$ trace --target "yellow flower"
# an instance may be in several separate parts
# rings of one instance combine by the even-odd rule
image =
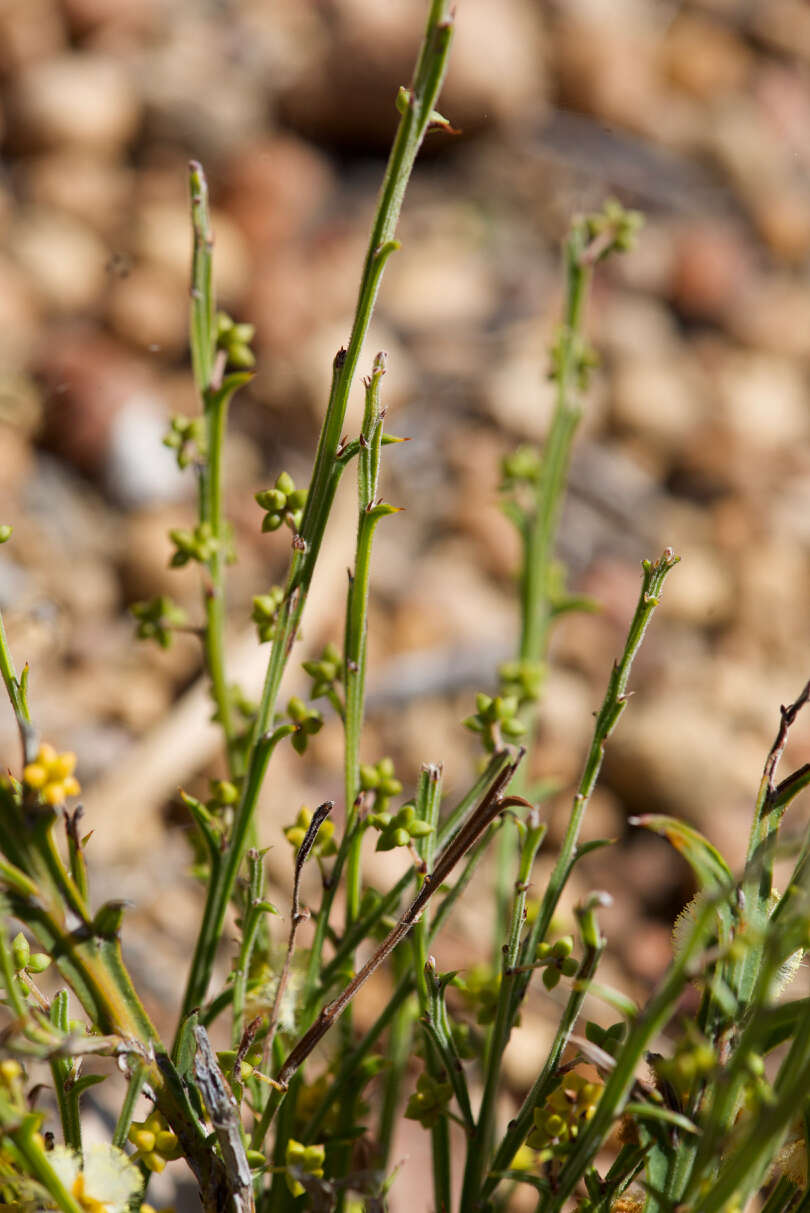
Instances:
[[[53,807],[61,806],[68,797],[78,795],[81,789],[79,784],[73,773],[76,765],[76,754],[69,752],[57,753],[53,746],[43,742],[40,747],[35,761],[26,765],[23,771],[23,781],[27,787],[39,792],[43,799]]]
[[[120,1149],[107,1144],[99,1144],[86,1151],[85,1162],[82,1169],[80,1154],[66,1147],[57,1146],[47,1154],[48,1161],[63,1185],[86,1213],[128,1213],[131,1198],[142,1189],[141,1173]]]

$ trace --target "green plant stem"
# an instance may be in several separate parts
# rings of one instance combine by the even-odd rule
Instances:
[[[358,526],[354,572],[350,576],[347,601],[344,645],[345,741],[344,773],[345,785],[346,831],[353,834],[346,865],[346,925],[350,925],[357,918],[361,896],[360,860],[363,834],[354,830],[358,817],[360,746],[364,717],[370,565],[373,536],[377,523],[382,516],[377,501],[383,417],[380,408],[380,381],[385,369],[383,353],[375,357],[372,373],[366,383],[365,407],[358,460]]]
[[[536,486],[532,512],[519,529],[522,541],[522,556],[519,582],[521,631],[518,652],[521,660],[536,663],[546,660],[552,616],[552,573],[560,514],[566,486],[573,442],[582,414],[578,380],[585,306],[592,274],[591,262],[583,256],[587,246],[587,232],[583,221],[576,221],[564,245],[564,303],[563,322],[556,349],[557,356],[554,371],[556,389],[554,410],[542,454],[541,473]],[[495,890],[494,941],[496,952],[506,932],[511,876],[514,859],[514,843],[509,831],[503,831],[497,845]],[[533,705],[526,705],[521,717],[527,726],[525,744],[531,754],[537,714]],[[529,767],[519,771],[515,794],[525,794]]]
[[[228,690],[225,668],[224,638],[225,624],[224,548],[227,542],[227,534],[222,505],[222,464],[228,405],[228,397],[208,391],[205,400],[208,457],[200,477],[201,495],[207,499],[206,513],[210,522],[215,548],[207,565],[210,582],[204,593],[206,619],[204,638],[206,664],[211,682],[212,695],[225,740],[230,774],[235,777],[241,774],[238,757],[232,707]]]
[[[556,396],[555,409],[543,451],[542,470],[537,487],[534,511],[524,537],[524,556],[520,581],[521,631],[519,653],[522,659],[538,661],[545,657],[551,616],[550,577],[560,510],[566,483],[573,439],[582,414],[577,391],[577,379],[584,310],[591,273],[590,263],[582,257],[586,247],[586,233],[582,224],[576,223],[564,247],[565,301],[563,325],[559,340],[557,364],[555,368]]]
[[[299,535],[295,539],[283,602],[279,614],[259,706],[249,742],[247,765],[249,771],[254,766],[255,754],[272,721],[281,681],[298,629],[331,508],[344,465],[338,456],[349,393],[376,299],[385,262],[396,246],[394,237],[405,191],[417,154],[429,127],[446,68],[452,35],[451,0],[432,0],[426,31],[385,174],[362,275],[356,311],[348,347],[335,357],[330,395],[320,437]],[[193,1007],[202,1004],[210,979],[219,938],[232,885],[228,888],[209,888],[208,899],[187,985],[182,1018]],[[261,785],[247,780],[237,810],[250,829]],[[205,342],[206,323],[213,332],[213,319],[192,306],[192,325],[200,351],[209,350]],[[206,297],[205,273],[210,273],[210,265],[203,256],[192,289],[193,305]],[[195,373],[198,383],[206,381],[206,364],[197,357]],[[206,242],[204,225],[195,217],[195,233],[199,224],[204,247]]]
[[[206,433],[206,455],[199,469],[199,521],[210,525],[215,548],[207,564],[210,584],[204,591],[206,622],[204,633],[205,661],[211,683],[211,691],[225,739],[231,775],[236,775],[235,736],[231,704],[227,691],[224,656],[225,599],[223,550],[226,540],[222,500],[222,464],[229,394],[220,391],[224,359],[218,364],[216,350],[215,307],[212,277],[213,244],[206,178],[201,165],[192,160],[189,171],[193,241],[191,278],[190,343],[194,380],[204,413]]]
[[[542,1202],[542,1213],[556,1213],[561,1210],[606,1137],[614,1120],[620,1115],[635,1080],[636,1070],[650,1042],[667,1021],[690,978],[694,961],[699,951],[705,946],[715,913],[713,902],[708,898],[697,910],[693,929],[680,955],[673,963],[657,991],[632,1025],[605,1086],[593,1117],[586,1125],[557,1177],[554,1189]]]
[[[468,1140],[464,1179],[460,1208],[463,1213],[471,1213],[476,1205],[492,1143],[495,1125],[495,1109],[504,1050],[507,1044],[511,1027],[510,1008],[512,989],[518,976],[515,970],[519,956],[521,936],[525,919],[525,904],[533,864],[548,828],[540,822],[536,810],[531,810],[521,851],[517,879],[514,886],[514,904],[508,936],[503,948],[500,986],[494,1024],[488,1040],[484,1072],[484,1087],[481,1104],[474,1134]]]
[[[23,750],[23,762],[27,763],[35,760],[37,747],[36,733],[32,725],[25,694],[23,681],[17,676],[15,667],[6,636],[2,614],[0,612],[0,673],[19,729]]]
[[[51,1059],[50,1065],[65,1145],[82,1154],[82,1139],[78,1097],[75,1090],[69,1090],[67,1085],[69,1081],[73,1064],[71,1059],[59,1056]],[[68,1003],[68,995],[66,990],[59,990],[51,1002],[50,1020],[58,1031],[66,1035],[69,1030]]]
[[[417,818],[432,827],[432,832],[417,840],[416,848],[426,872],[431,871],[434,863],[441,792],[442,767],[433,764],[421,767],[415,807]],[[451,1201],[451,1168],[449,1119],[442,1116],[430,1130],[434,1201],[436,1210],[449,1209]],[[428,960],[429,920],[430,907],[428,905],[420,920],[415,924],[411,936],[414,977],[423,1021],[431,1015],[432,1001],[425,969]],[[443,1077],[444,1063],[432,1034],[425,1029],[425,1062],[427,1073],[436,1080]]]
[[[416,1013],[412,1000],[407,999],[413,987],[412,973],[403,955],[395,953],[393,961],[395,968],[405,969],[400,975],[394,998],[401,988],[403,992],[391,1010],[389,1031],[385,1049],[388,1064],[385,1070],[377,1136],[379,1157],[378,1164],[383,1173],[388,1170],[393,1143],[397,1112],[400,1106],[401,1089],[412,1051]]]
[[[375,303],[385,263],[396,247],[395,234],[404,195],[421,144],[430,124],[447,65],[453,26],[450,0],[432,0],[425,35],[386,169],[364,265],[354,320],[347,348],[340,351],[334,362],[331,392],[319,441],[302,521],[299,542],[293,556],[253,736],[263,733],[271,716],[287,657],[298,627],[339,478],[339,470],[336,466],[350,390]]]
[[[233,973],[232,983],[233,987],[232,1046],[238,1050],[243,1035],[247,984],[253,952],[260,926],[270,905],[263,900],[264,890],[264,875],[262,854],[251,850],[248,854],[249,875],[242,920],[242,937],[237,965]]]
[[[118,1117],[112,1140],[112,1144],[120,1149],[125,1147],[132,1122],[138,1098],[142,1090],[147,1074],[146,1066],[140,1061],[135,1061],[131,1066],[130,1075],[125,1096]]]
[[[641,593],[629,630],[622,657],[614,665],[604,700],[596,719],[593,736],[558,857],[550,877],[536,918],[522,948],[520,965],[532,964],[538,946],[545,938],[571,866],[576,859],[578,838],[587,808],[601,769],[606,741],[615,727],[627,703],[627,685],[634,658],[643,640],[649,622],[659,602],[665,578],[679,560],[669,548],[656,563],[644,560]],[[510,1020],[512,1024],[528,985],[530,974],[519,977],[514,987]]]
[[[507,1168],[532,1127],[534,1109],[543,1105],[558,1081],[557,1071],[579,1015],[606,943],[599,933],[595,938],[586,942],[583,959],[542,1069],[523,1102],[516,1116],[510,1121],[507,1131],[496,1151],[481,1191],[482,1200],[486,1200],[493,1192],[498,1182],[497,1174]]]
[[[175,1043],[182,1023],[192,1011],[204,1001],[237,875],[245,853],[255,805],[272,752],[280,741],[295,731],[295,725],[283,723],[271,733],[263,736],[253,750],[245,781],[245,794],[239,804],[229,840],[222,856],[221,867],[213,868],[199,933],[186,987]]]

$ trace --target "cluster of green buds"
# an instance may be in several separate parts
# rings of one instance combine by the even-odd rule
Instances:
[[[323,719],[321,715],[316,709],[309,707],[299,697],[292,697],[288,703],[286,712],[297,729],[291,738],[293,747],[297,753],[303,755],[307,748],[309,738],[319,732],[323,725]]]
[[[621,1043],[627,1034],[627,1022],[619,1021],[607,1028],[588,1020],[585,1029],[585,1035],[587,1040],[596,1045],[611,1056],[615,1056]]]
[[[287,1186],[292,1196],[297,1197],[304,1194],[306,1188],[297,1176],[297,1172],[316,1178],[322,1178],[324,1173],[325,1149],[324,1144],[319,1144],[307,1146],[291,1137],[286,1144],[285,1160],[286,1172],[285,1178]]]
[[[550,359],[549,378],[556,381],[572,358],[576,385],[582,391],[586,390],[590,381],[591,373],[599,366],[599,357],[595,349],[581,336],[561,327],[557,331],[550,350]]]
[[[690,1022],[685,1035],[679,1040],[674,1053],[670,1058],[660,1058],[650,1059],[657,1080],[663,1081],[671,1086],[680,1098],[687,1095],[695,1081],[709,1077],[718,1070],[718,1059],[711,1042]],[[757,1077],[761,1076],[764,1068],[761,1057],[757,1056],[759,1064],[759,1071]]]
[[[338,848],[334,836],[335,826],[331,819],[327,818],[321,824],[315,841],[307,857],[313,856],[320,861],[336,854]],[[284,836],[296,852],[300,849],[312,820],[312,811],[303,805],[297,815],[295,822],[283,829]]]
[[[572,956],[574,941],[572,936],[566,935],[552,944],[548,943],[541,943],[537,950],[537,960],[544,965],[542,977],[543,983],[547,990],[551,990],[556,987],[562,976],[571,977],[575,975],[579,967],[577,960]]]
[[[566,1153],[574,1143],[582,1127],[593,1118],[603,1087],[600,1083],[587,1080],[582,1074],[570,1072],[563,1076],[562,1081],[542,1107],[535,1108],[533,1114],[534,1126],[526,1141],[530,1148],[540,1151],[541,1161],[547,1162]]]
[[[180,414],[171,416],[169,429],[163,439],[163,445],[175,452],[178,467],[183,470],[192,462],[199,463],[203,461],[206,455],[206,434],[205,419],[200,416],[191,419]]]
[[[453,984],[460,992],[465,1002],[475,1013],[477,1023],[483,1026],[494,1022],[497,1008],[501,983],[501,974],[494,971],[491,965],[483,963],[471,967],[464,976],[458,975],[453,980]]]
[[[610,198],[605,201],[602,211],[585,216],[584,221],[589,239],[594,242],[600,240],[597,261],[614,252],[628,252],[634,248],[636,235],[645,222],[642,212],[625,208],[616,198]]]
[[[446,1116],[448,1107],[452,1097],[452,1084],[445,1078],[437,1078],[424,1071],[418,1076],[416,1089],[410,1097],[404,1114],[405,1118],[417,1121],[426,1129],[432,1129]]]
[[[377,814],[386,812],[391,798],[401,794],[403,787],[402,783],[396,776],[393,762],[391,758],[386,756],[382,758],[375,764],[361,764],[359,771],[360,787],[370,800],[372,811]]]
[[[23,933],[19,932],[11,943],[14,972],[18,974],[39,974],[46,970],[51,963],[51,959],[45,952],[31,952],[29,944]]]
[[[504,739],[515,742],[526,733],[526,725],[518,719],[519,701],[515,695],[492,697],[484,693],[479,693],[476,697],[476,713],[466,718],[463,723],[466,728],[480,735],[484,749],[491,754],[502,748]]]
[[[209,562],[219,548],[219,541],[214,535],[210,523],[201,522],[193,530],[181,528],[169,530],[169,537],[176,549],[169,562],[171,568],[180,568],[192,561],[203,563]]]
[[[333,642],[329,642],[324,648],[319,658],[302,662],[302,669],[313,679],[310,695],[312,699],[332,695],[343,678],[343,660],[339,649]]]
[[[366,820],[369,827],[379,830],[379,836],[375,849],[380,852],[392,850],[399,847],[410,847],[413,840],[431,835],[434,827],[417,817],[415,806],[409,803],[401,807],[395,815],[386,811],[370,813]]]
[[[542,459],[540,451],[534,446],[525,443],[503,457],[501,463],[501,489],[510,490],[519,486],[535,486],[539,482],[542,469]]]
[[[36,792],[45,802],[53,807],[62,806],[68,797],[79,795],[81,788],[73,773],[76,765],[76,755],[72,752],[57,753],[53,746],[43,742],[39,747],[36,759],[26,765],[23,771],[23,782],[26,788]]]
[[[181,1157],[182,1151],[177,1138],[160,1112],[155,1110],[142,1122],[133,1121],[128,1132],[128,1139],[136,1148],[136,1153],[133,1157],[133,1161],[141,1163],[151,1172],[163,1172],[167,1162]]]
[[[186,625],[188,617],[186,611],[178,605],[167,595],[160,595],[150,600],[133,604],[129,609],[137,622],[136,635],[139,639],[154,639],[164,650],[170,647],[175,629]]]
[[[539,700],[545,675],[545,666],[544,662],[527,659],[517,659],[502,663],[498,669],[501,697],[508,699],[516,699],[519,707]]]
[[[216,349],[225,351],[228,365],[242,369],[252,368],[255,364],[255,355],[249,347],[255,333],[255,325],[248,323],[237,323],[226,313],[221,311],[216,314]]]
[[[259,642],[264,643],[271,642],[274,638],[278,612],[284,599],[284,588],[276,584],[265,594],[254,596],[251,619],[256,624]]]
[[[257,503],[266,512],[261,527],[262,532],[273,532],[285,523],[295,534],[299,530],[308,491],[295,488],[295,484],[290,474],[285,471],[279,474],[273,488],[259,491],[254,495]]]

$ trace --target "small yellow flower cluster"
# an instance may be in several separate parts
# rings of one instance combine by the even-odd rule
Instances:
[[[287,1172],[285,1176],[287,1187],[295,1198],[305,1193],[305,1185],[296,1177],[298,1173],[322,1179],[324,1172],[325,1148],[323,1144],[306,1146],[291,1137],[287,1143],[285,1160]]]
[[[572,1072],[565,1075],[561,1084],[551,1095],[543,1107],[535,1109],[533,1114],[535,1126],[527,1140],[528,1146],[541,1151],[541,1160],[546,1161],[558,1153],[564,1153],[579,1134],[580,1127],[592,1119],[603,1088],[601,1084],[589,1081],[580,1074]]]
[[[81,789],[79,784],[73,773],[76,765],[76,755],[71,752],[57,753],[53,746],[43,742],[40,747],[35,761],[26,765],[23,771],[23,781],[26,786],[37,791],[48,804],[54,807],[62,805],[67,797],[78,795]]]
[[[181,1151],[177,1137],[171,1130],[163,1116],[158,1111],[154,1111],[142,1122],[133,1121],[128,1133],[128,1139],[136,1148],[137,1152],[133,1157],[133,1161],[142,1162],[150,1171],[159,1173],[165,1168],[166,1162],[179,1158]]]

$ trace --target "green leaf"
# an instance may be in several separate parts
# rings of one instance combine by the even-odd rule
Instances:
[[[683,856],[693,870],[701,890],[719,891],[730,890],[733,880],[730,869],[716,848],[697,830],[674,818],[663,815],[648,814],[629,818],[629,823],[655,832],[666,838]]]
[[[77,1099],[84,1091],[93,1086],[105,1081],[107,1075],[101,1074],[87,1074],[79,1078],[70,1088],[71,1094]]]
[[[629,1115],[641,1120],[647,1120],[667,1124],[692,1134],[698,1135],[701,1131],[689,1118],[682,1114],[665,1107],[653,1104],[638,1102],[629,1102],[624,1109],[625,1114]]]
[[[252,373],[248,371],[231,372],[225,376],[219,388],[215,391],[211,390],[208,394],[211,403],[219,405],[223,404],[227,405],[237,390],[251,381],[254,377]]]

